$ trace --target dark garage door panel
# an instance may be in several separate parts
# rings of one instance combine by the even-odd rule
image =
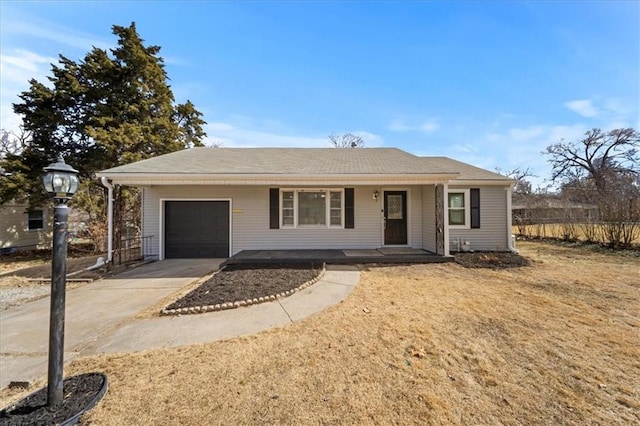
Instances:
[[[229,257],[229,201],[165,201],[165,258],[206,258]]]

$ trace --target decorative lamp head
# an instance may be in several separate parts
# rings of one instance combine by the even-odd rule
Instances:
[[[59,156],[57,161],[44,168],[45,174],[43,177],[43,181],[45,189],[49,195],[53,197],[56,202],[61,203],[65,203],[74,195],[78,188],[79,184],[79,180],[77,176],[78,171],[66,164],[61,156]]]

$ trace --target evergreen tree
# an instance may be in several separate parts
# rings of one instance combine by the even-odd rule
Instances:
[[[53,64],[48,86],[32,79],[29,89],[20,95],[21,102],[14,104],[14,111],[22,117],[24,129],[30,136],[20,154],[7,154],[0,162],[3,173],[0,177],[0,204],[12,200],[28,200],[31,205],[41,205],[48,199],[41,185],[42,169],[62,155],[67,163],[79,170],[82,183],[79,193],[73,200],[74,204],[84,209],[97,224],[105,223],[105,189],[97,183],[94,176],[97,171],[194,146],[201,146],[204,135],[202,115],[190,101],[176,106],[158,46],[145,46],[133,23],[128,27],[113,25],[112,31],[118,38],[117,47],[108,51],[94,47],[82,60],[76,62],[61,55],[57,64]],[[118,187],[115,192],[115,224],[135,205],[135,191]],[[116,228],[116,242],[119,238],[119,229]]]

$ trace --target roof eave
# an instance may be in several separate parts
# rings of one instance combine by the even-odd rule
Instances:
[[[187,174],[165,173],[110,173],[100,172],[96,174],[97,178],[106,177],[116,184],[133,185],[258,185],[287,185],[316,183],[328,185],[361,184],[372,185],[376,184],[383,185],[391,183],[398,184],[418,184],[445,183],[456,178],[457,173],[420,174],[327,174],[321,175],[257,174]]]
[[[514,184],[514,180],[506,178],[501,179],[497,178],[495,179],[454,179],[449,181],[448,184],[454,186],[506,186],[510,186]]]

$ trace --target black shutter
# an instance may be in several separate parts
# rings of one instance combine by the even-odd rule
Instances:
[[[470,191],[471,215],[471,228],[480,228],[480,188],[471,188]]]
[[[270,196],[269,208],[270,212],[270,229],[279,229],[279,188],[270,188],[269,192]]]
[[[354,229],[354,188],[345,188],[344,192],[345,196],[345,228],[350,229]]]

